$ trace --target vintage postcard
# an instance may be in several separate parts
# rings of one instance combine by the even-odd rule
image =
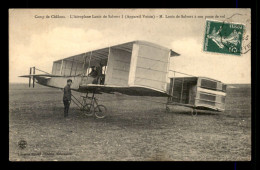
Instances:
[[[9,9],[9,161],[16,161],[251,161],[251,17],[251,9]]]

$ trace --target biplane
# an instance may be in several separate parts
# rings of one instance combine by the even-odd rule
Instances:
[[[91,51],[58,60],[53,62],[52,73],[48,73],[33,67],[30,68],[30,74],[21,76],[29,78],[29,88],[32,80],[33,88],[35,82],[41,85],[56,88],[63,89],[66,84],[68,78],[74,81],[70,89],[82,93],[86,93],[81,102],[73,96],[76,105],[80,107],[83,112],[90,116],[94,114],[99,118],[105,117],[106,107],[98,104],[94,94],[108,93],[112,94],[116,92],[128,95],[139,96],[149,96],[168,97],[168,101],[165,108],[169,110],[168,104],[179,104],[196,109],[197,107],[219,111],[223,110],[225,91],[224,84],[216,80],[198,77],[177,79],[169,77],[169,72],[170,58],[181,55],[168,48],[152,43],[144,41],[133,41],[126,43],[117,45]],[[102,72],[97,80],[95,77],[90,76],[94,68],[99,68]],[[43,74],[35,74],[35,70],[43,72]],[[207,93],[206,97],[202,98],[202,94]],[[217,95],[221,95],[221,100],[218,99]],[[220,107],[218,102],[222,102]],[[87,96],[92,93],[91,97]],[[204,82],[205,86],[201,86]],[[86,102],[89,98],[90,102]],[[199,88],[204,90],[198,90]],[[221,86],[222,88],[217,88]],[[200,102],[195,102],[197,100]]]

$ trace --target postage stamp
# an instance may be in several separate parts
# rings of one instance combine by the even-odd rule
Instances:
[[[204,45],[203,50],[209,52],[221,53],[240,56],[241,55],[242,47],[242,43],[243,35],[245,27],[243,24],[231,23],[230,23],[223,21],[215,21],[207,20],[206,23],[205,35],[204,40]]]

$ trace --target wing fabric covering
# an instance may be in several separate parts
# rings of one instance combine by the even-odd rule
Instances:
[[[133,87],[123,87],[107,85],[100,85],[92,84],[88,84],[86,85],[82,85],[79,87],[79,91],[84,93],[91,92],[91,93],[94,92],[112,93],[116,92],[128,95],[135,96],[149,96],[162,97],[166,97],[169,95],[164,92],[159,91],[143,87],[137,87],[139,86]]]

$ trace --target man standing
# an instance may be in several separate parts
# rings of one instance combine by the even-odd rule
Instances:
[[[71,101],[71,91],[70,87],[72,83],[72,81],[73,80],[69,79],[67,80],[67,84],[64,88],[63,102],[64,104],[64,117],[67,117],[68,116],[68,112]]]

